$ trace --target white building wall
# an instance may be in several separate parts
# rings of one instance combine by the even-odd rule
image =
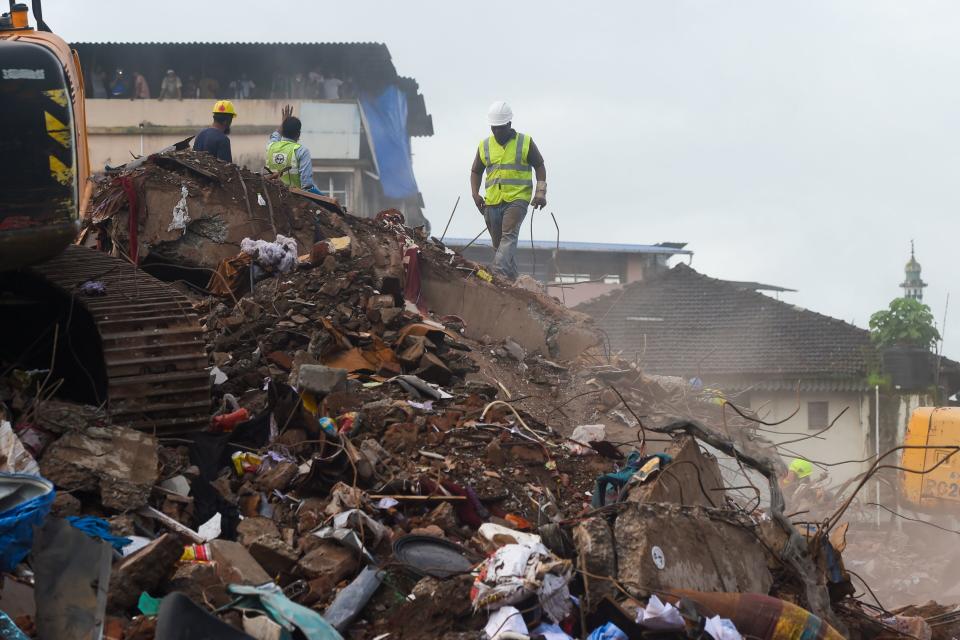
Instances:
[[[763,428],[774,432],[761,432],[764,436],[776,443],[784,443],[817,433],[818,428],[808,428],[808,402],[828,401],[828,419],[833,420],[847,406],[846,411],[829,430],[820,435],[822,439],[810,438],[787,444],[780,451],[785,463],[798,456],[814,461],[831,464],[850,460],[861,461],[874,453],[868,450],[871,393],[831,392],[801,392],[799,398],[799,410],[796,415],[782,424]],[[750,392],[750,408],[767,422],[775,422],[784,419],[797,409],[797,396],[795,392]],[[865,471],[869,463],[855,462],[827,467],[830,485],[839,484]],[[822,472],[818,468],[817,477]]]
[[[91,166],[94,171],[101,171],[105,164],[115,166],[126,163],[141,153],[151,154],[196,133],[212,123],[212,100],[141,100],[87,99],[86,107]],[[360,153],[361,135],[361,118],[359,106],[355,101],[277,100],[235,100],[238,116],[232,124],[231,145],[235,163],[254,171],[262,169],[269,134],[279,127],[282,106],[290,104],[303,121],[303,140],[310,150],[316,164],[342,164],[342,169],[352,171]],[[327,170],[319,165],[316,170]],[[141,135],[140,125],[146,133]]]

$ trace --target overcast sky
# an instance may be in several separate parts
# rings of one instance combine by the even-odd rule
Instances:
[[[398,73],[417,78],[434,122],[435,136],[414,141],[414,167],[434,228],[441,230],[457,196],[463,196],[449,235],[472,238],[484,225],[469,196],[469,167],[478,141],[488,133],[484,117],[489,102],[504,98],[513,106],[515,127],[533,137],[546,158],[549,208],[559,219],[562,239],[646,244],[667,241],[688,241],[695,269],[718,278],[764,281],[800,290],[782,299],[865,326],[870,314],[897,296],[912,237],[929,286],[924,297],[940,323],[960,250],[958,112],[960,105],[960,3],[945,1],[717,1],[529,2],[487,5],[445,1],[252,2],[46,0],[44,17],[65,39],[81,41],[376,41],[388,44]],[[946,330],[946,354],[960,360],[960,290],[958,286]],[[555,238],[549,216],[537,214],[533,227],[538,238]]]

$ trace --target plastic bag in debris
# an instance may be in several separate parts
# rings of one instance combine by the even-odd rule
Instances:
[[[511,606],[505,606],[493,612],[490,616],[487,623],[484,628],[485,635],[491,640],[497,640],[510,633],[521,634],[519,635],[528,636],[528,628],[519,610]]]
[[[646,608],[637,610],[637,622],[646,628],[652,630],[665,630],[682,629],[684,626],[684,621],[678,609],[671,604],[662,602],[656,595],[652,595],[649,600]]]
[[[586,455],[595,453],[595,450],[587,444],[591,442],[601,441],[606,438],[605,425],[601,424],[592,424],[590,425],[580,425],[575,428],[568,441],[564,442],[564,447],[571,451],[574,455]]]
[[[40,475],[39,468],[34,458],[26,449],[19,438],[14,432],[10,422],[3,419],[0,423],[0,462],[0,471],[11,473],[21,473],[38,476]]]
[[[266,269],[283,273],[290,271],[296,267],[298,255],[297,250],[297,243],[295,239],[278,234],[275,242],[245,238],[241,242],[241,252],[253,256],[258,264]]]
[[[530,636],[533,637],[542,636],[546,640],[573,640],[571,636],[565,632],[563,630],[559,625],[541,622],[541,624],[530,631]]]
[[[537,595],[546,613],[557,622],[569,613],[571,607],[568,586],[571,576],[571,561],[558,559],[543,544],[504,544],[485,561],[471,589],[471,600],[476,611],[482,608],[497,609],[503,606],[517,603],[533,594]]]
[[[186,230],[186,226],[191,220],[188,213],[187,198],[189,194],[186,184],[182,184],[181,191],[181,197],[175,206],[172,212],[172,221],[168,226],[167,231],[180,230]]]
[[[233,606],[239,609],[247,609],[251,607],[261,610],[265,609],[272,619],[290,632],[298,628],[309,640],[343,640],[341,635],[317,612],[289,600],[278,585],[271,583],[258,586],[251,586],[235,584],[228,585],[228,593],[248,597]]]
[[[611,622],[607,622],[592,631],[586,640],[628,640],[628,636],[621,629]]]
[[[387,529],[384,525],[372,518],[364,512],[359,509],[352,509],[336,514],[333,519],[333,527],[336,529],[349,529],[363,533],[366,537],[370,539],[372,546],[376,547],[386,534]]]
[[[742,637],[731,620],[723,618],[719,616],[715,616],[706,620],[705,627],[705,631],[716,640],[742,640]]]
[[[883,623],[895,629],[900,633],[907,637],[917,638],[919,640],[930,640],[932,636],[932,631],[930,626],[923,617],[915,616],[911,616],[895,615],[895,616],[884,618]]]

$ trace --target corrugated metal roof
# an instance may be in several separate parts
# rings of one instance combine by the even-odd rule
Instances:
[[[627,244],[563,241],[559,243],[560,250],[573,251],[619,253],[653,254],[672,255],[693,255],[693,251],[670,246],[654,245]],[[558,244],[553,240],[533,240],[534,249],[543,250],[555,250]],[[452,247],[462,247],[470,243],[470,239],[456,238],[447,238],[443,242]],[[473,246],[491,247],[493,242],[488,238],[482,238],[474,241]],[[530,241],[518,243],[518,249],[526,249],[530,248]]]
[[[408,134],[412,136],[429,136],[434,134],[432,117],[427,111],[424,98],[415,79],[398,75],[387,45],[381,42],[323,42],[167,41],[142,41],[130,42],[106,41],[102,42],[75,42],[70,45],[77,50],[83,65],[120,65],[148,73],[149,69],[180,68],[189,65],[206,69],[222,81],[225,73],[234,73],[257,65],[300,72],[312,67],[331,68],[342,75],[353,75],[362,90],[378,91],[384,86],[392,84],[398,85],[408,99]]]

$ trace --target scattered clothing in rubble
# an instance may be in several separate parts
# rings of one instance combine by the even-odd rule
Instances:
[[[85,533],[89,536],[95,539],[99,539],[111,545],[115,550],[120,551],[126,546],[132,543],[132,539],[113,535],[111,532],[109,523],[105,520],[92,516],[70,516],[66,519],[73,527]]]
[[[619,471],[602,475],[597,479],[591,502],[592,506],[596,508],[607,504],[608,492],[614,492],[619,496],[624,488],[634,477],[637,473],[642,471],[648,475],[662,466],[669,464],[672,459],[669,455],[660,453],[649,456],[643,457],[637,452],[633,452],[629,456],[625,467]]]

